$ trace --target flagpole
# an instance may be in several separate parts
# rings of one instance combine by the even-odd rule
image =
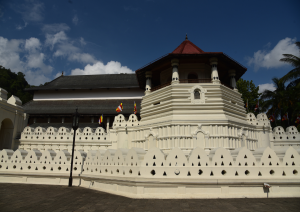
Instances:
[[[248,107],[249,108],[248,102],[248,98],[247,100],[247,113],[249,113]]]

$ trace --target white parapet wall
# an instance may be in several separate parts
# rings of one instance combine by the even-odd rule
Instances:
[[[248,125],[241,126],[236,123],[210,124],[206,123],[202,124],[188,123],[184,122],[174,123],[169,122],[153,124],[147,124],[147,122],[139,121],[136,115],[131,114],[127,120],[122,113],[115,117],[113,124],[113,128],[107,131],[100,127],[95,129],[88,127],[78,129],[76,133],[76,150],[82,150],[86,152],[90,150],[106,149],[110,148],[114,149],[119,148],[142,148],[146,151],[154,146],[161,149],[167,154],[172,148],[177,147],[185,151],[190,151],[197,146],[203,148],[207,151],[219,147],[231,150],[238,148],[245,147],[251,150],[263,147],[272,146],[300,146],[300,135],[296,127],[291,127],[287,128],[288,136],[284,137],[275,135],[279,129],[275,128],[273,133],[268,119],[265,113],[259,114],[256,119],[255,114],[249,113],[247,116]],[[48,127],[47,129],[40,127],[33,128],[26,126],[21,134],[19,149],[29,150],[36,149],[42,150],[51,149],[56,151],[65,150],[71,151],[74,131],[70,128],[61,127],[61,128]]]
[[[86,187],[133,198],[256,198],[276,197],[300,197],[300,149],[293,147],[283,147],[278,150],[267,147],[251,151],[245,147],[235,149],[230,151],[224,148],[215,148],[208,152],[199,146],[188,152],[175,147],[167,154],[157,148],[150,148],[147,152],[142,148],[97,150],[91,150],[86,153],[82,151],[75,151],[74,156],[73,185]],[[5,149],[0,152],[0,182],[67,185],[69,176],[71,156],[70,151],[64,150],[60,151],[48,150],[18,150],[14,151]],[[262,186],[267,182],[271,187],[269,191]]]
[[[65,150],[71,151],[72,147],[73,137],[74,132],[73,129],[64,127],[56,128],[52,127],[48,127],[47,129],[41,127],[31,128],[30,126],[26,126],[21,134],[19,149],[30,150],[36,149],[43,150],[51,149],[56,151]],[[85,151],[103,149],[107,149],[107,147],[116,148],[116,146],[112,146],[109,135],[101,126],[95,129],[88,127],[83,128],[79,128],[76,132],[76,150],[81,150]]]

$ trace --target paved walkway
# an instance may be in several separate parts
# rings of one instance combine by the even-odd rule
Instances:
[[[20,212],[31,211],[37,212],[48,211],[99,211],[111,212],[116,211],[139,211],[143,212],[150,211],[169,211],[173,212],[182,211],[203,211],[207,212],[211,211],[215,212],[222,211],[236,211],[240,212],[245,211],[264,211],[268,212],[275,211],[300,211],[300,198],[254,199],[171,199],[167,200],[157,199],[132,199],[102,192],[79,187],[74,187],[46,185],[14,184],[4,184],[0,183],[0,212],[11,211],[16,211]]]

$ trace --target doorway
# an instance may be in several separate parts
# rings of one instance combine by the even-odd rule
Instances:
[[[12,145],[13,133],[14,128],[13,123],[10,119],[6,118],[1,122],[0,137],[0,150],[5,149],[11,149]]]

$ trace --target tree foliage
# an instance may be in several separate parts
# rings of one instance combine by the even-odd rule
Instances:
[[[291,71],[281,78],[273,78],[273,83],[276,89],[273,91],[267,90],[262,93],[261,99],[264,100],[264,107],[269,109],[267,115],[275,114],[276,121],[274,124],[283,126],[285,128],[292,125],[295,125],[295,121],[298,115],[300,115],[300,58],[294,55],[290,54],[283,54],[283,58],[279,60],[286,63],[288,63],[294,67]],[[282,116],[287,113],[288,115],[288,120],[282,121]],[[296,44],[300,51],[300,42],[296,42]],[[298,125],[298,130],[300,129],[300,125]]]
[[[285,82],[293,80],[294,83],[296,83],[295,87],[296,86],[300,87],[299,81],[300,75],[300,58],[294,55],[290,54],[283,54],[284,58],[280,59],[280,61],[287,63],[293,66],[294,68],[284,76],[281,79],[282,82]],[[297,42],[295,43],[299,49],[299,53],[300,51],[300,42]]]
[[[17,74],[13,72],[9,69],[7,69],[0,65],[0,87],[4,89],[8,92],[8,96],[6,97],[10,98],[12,94],[18,97],[19,97],[23,104],[33,99],[33,94],[24,91],[25,88],[34,87],[29,85],[25,78],[25,76],[22,72],[18,72]]]
[[[250,112],[257,113],[257,111],[255,112],[254,109],[261,94],[261,93],[258,92],[259,88],[259,86],[255,86],[255,85],[251,79],[251,81],[245,80],[244,81],[241,77],[237,82],[237,87],[238,91],[242,94],[242,98],[245,104],[247,103],[247,99],[248,101],[248,112]]]
[[[284,82],[280,79],[276,77],[272,79],[274,85],[276,89],[274,91],[266,90],[262,93],[261,99],[264,100],[264,107],[269,108],[268,113],[269,115],[274,114],[281,121],[284,114],[288,113],[289,117],[291,119],[291,123],[296,115],[297,108],[296,106],[300,99],[299,98],[299,89],[297,89],[297,87],[290,85],[290,84],[286,86]],[[281,124],[285,128],[289,126],[289,121],[282,122],[280,121],[280,126]]]

